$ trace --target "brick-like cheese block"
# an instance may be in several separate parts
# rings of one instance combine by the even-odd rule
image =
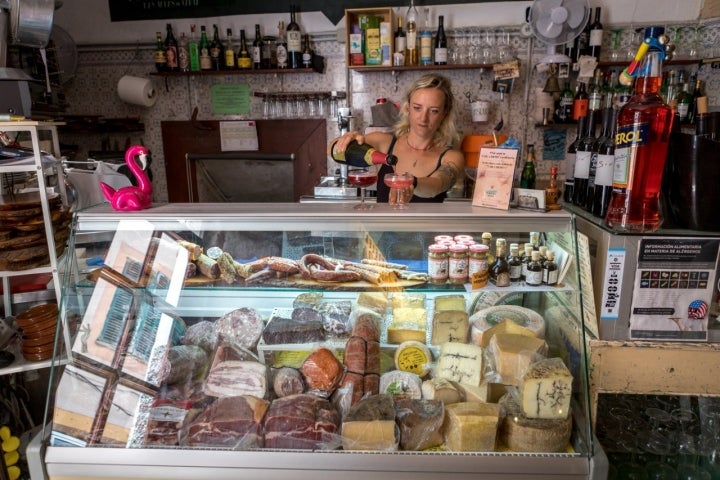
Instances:
[[[466,383],[472,385],[480,385],[483,377],[483,349],[476,345],[447,342],[442,345],[435,376],[462,383]]]
[[[426,295],[423,293],[397,292],[392,294],[391,303],[392,309],[394,310],[398,308],[425,308]]]
[[[433,313],[431,343],[434,345],[440,345],[447,342],[452,342],[467,343],[468,337],[469,315],[464,311],[452,310],[446,311],[437,311]]]
[[[396,435],[395,412],[392,396],[379,394],[367,397],[351,407],[342,423],[342,442],[344,450],[396,450],[398,443]]]
[[[572,428],[572,420],[571,416],[559,419],[544,419],[528,418],[516,400],[513,394],[507,393],[498,401],[505,411],[505,416],[501,423],[499,437],[500,441],[512,451],[523,452],[565,452],[569,444]]]
[[[457,310],[462,311],[466,311],[466,305],[464,296],[460,294],[452,294],[450,295],[443,295],[435,297],[434,302],[434,311]]]
[[[527,418],[552,419],[561,419],[569,416],[573,376],[561,358],[550,358],[541,360],[530,365],[523,376],[520,386],[520,394],[522,410]]]
[[[381,315],[384,315],[389,303],[388,295],[384,292],[359,292],[356,304],[370,309]]]
[[[392,319],[387,332],[388,343],[400,343],[411,340],[425,343],[426,339],[427,317],[427,312],[425,308],[407,307],[400,307],[393,310]]]
[[[500,377],[502,383],[510,385],[519,385],[523,374],[528,366],[533,362],[544,356],[547,351],[547,345],[544,340],[519,334],[501,333],[493,336],[488,347],[493,359],[496,372]]]
[[[501,413],[501,407],[497,404],[473,402],[462,402],[445,406],[444,439],[446,448],[451,451],[494,451],[496,447],[496,439]]]

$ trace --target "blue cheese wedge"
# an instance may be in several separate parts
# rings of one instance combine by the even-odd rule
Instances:
[[[520,397],[522,409],[527,418],[546,419],[562,419],[569,416],[573,376],[561,358],[547,358],[531,364],[523,375],[520,387]]]
[[[442,344],[435,376],[445,378],[452,381],[478,386],[481,382],[483,377],[483,349],[476,345],[466,344],[451,342]]]
[[[447,342],[453,342],[466,343],[468,339],[469,323],[469,316],[465,311],[451,310],[446,311],[438,311],[433,313],[431,343],[434,345],[440,345]]]

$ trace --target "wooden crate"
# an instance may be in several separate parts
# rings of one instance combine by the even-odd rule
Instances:
[[[346,33],[346,63],[348,68],[359,67],[366,67],[370,66],[385,67],[392,65],[392,59],[394,51],[394,16],[392,8],[388,7],[386,8],[361,8],[345,9]],[[373,16],[378,18],[379,23],[388,23],[388,37],[387,42],[389,46],[384,53],[381,53],[381,59],[380,63],[376,65],[371,65],[365,60],[361,66],[355,62],[351,61],[351,36],[354,25],[360,25],[363,17]],[[363,42],[363,57],[367,60],[364,42]],[[365,36],[363,31],[363,40]]]

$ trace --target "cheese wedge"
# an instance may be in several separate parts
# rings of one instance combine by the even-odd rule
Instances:
[[[357,304],[370,309],[381,315],[384,315],[387,309],[389,302],[387,294],[384,292],[364,292],[366,291],[358,293]]]
[[[483,377],[483,349],[476,345],[449,342],[442,344],[435,375],[452,381],[479,386]]]
[[[466,311],[466,305],[464,296],[459,294],[453,294],[451,295],[443,295],[435,297],[434,302],[434,311],[457,310],[462,311]]]
[[[501,409],[498,404],[469,402],[453,403],[445,406],[444,440],[446,448],[451,451],[495,451],[497,434],[500,418]]]
[[[566,418],[570,412],[570,404],[572,392],[572,384],[573,378],[571,373],[561,358],[548,358],[531,364],[523,375],[520,387],[520,394],[522,410],[527,418],[552,419],[559,419]]]
[[[451,310],[446,311],[440,311],[434,312],[432,323],[432,328],[431,343],[434,345],[440,345],[447,342],[453,342],[466,343],[468,338],[468,330],[469,322],[468,315],[465,311]]]
[[[462,393],[458,388],[456,383],[441,377],[436,377],[431,379],[427,380],[422,383],[422,398],[428,400],[439,400],[445,405],[461,402],[463,399]]]
[[[519,385],[523,374],[528,366],[533,362],[543,357],[547,351],[547,345],[544,340],[519,334],[501,333],[493,336],[488,347],[494,362],[495,371],[499,375],[501,383],[509,385]]]

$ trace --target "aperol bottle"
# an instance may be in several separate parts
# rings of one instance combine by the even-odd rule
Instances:
[[[616,231],[634,233],[656,231],[661,225],[660,195],[662,179],[673,120],[673,112],[660,95],[664,50],[658,41],[659,36],[664,34],[664,27],[650,27],[645,30],[645,42],[649,47],[637,66],[638,75],[635,81],[634,94],[618,113],[616,141],[613,171],[613,189],[605,220],[606,225]]]

